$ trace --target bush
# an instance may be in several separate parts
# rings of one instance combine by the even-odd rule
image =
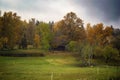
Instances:
[[[103,48],[99,46],[96,46],[94,49],[94,58],[101,58],[103,55]]]
[[[107,47],[104,47],[103,52],[103,56],[106,62],[107,64],[108,62],[108,61],[112,60],[116,60],[119,55],[119,51],[116,49],[109,46],[105,46]]]
[[[70,41],[68,45],[67,44],[66,48],[68,51],[76,52],[77,50],[77,42],[75,41]]]

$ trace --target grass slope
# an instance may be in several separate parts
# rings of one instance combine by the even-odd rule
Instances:
[[[73,57],[69,54],[65,54],[61,53],[58,54],[48,55],[44,57],[0,57],[0,80],[117,80],[119,78],[120,74],[120,67],[116,68],[117,67],[107,66],[89,67],[80,67],[76,66],[77,62],[74,57]]]

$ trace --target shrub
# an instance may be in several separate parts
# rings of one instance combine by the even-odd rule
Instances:
[[[99,46],[96,46],[94,49],[94,58],[101,58],[103,54],[103,48]]]
[[[116,60],[119,55],[119,51],[116,49],[109,46],[105,46],[107,47],[104,47],[103,52],[103,56],[106,62],[107,64],[108,62],[108,61],[112,60]]]
[[[77,42],[75,41],[70,41],[68,45],[67,44],[66,48],[68,51],[76,52],[77,50]]]
[[[92,46],[89,44],[85,44],[82,49],[81,54],[83,56],[81,56],[83,59],[84,64],[87,64],[89,67],[91,65],[91,61],[93,54],[93,46]]]

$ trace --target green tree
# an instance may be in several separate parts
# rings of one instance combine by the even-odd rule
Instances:
[[[93,52],[94,49],[95,48],[88,43],[85,43],[82,48],[81,54],[83,65],[88,66],[89,66],[93,63],[91,62],[93,58],[93,56],[94,50]]]
[[[69,51],[76,52],[77,50],[77,42],[75,41],[70,41],[69,44],[66,45],[66,49]]]
[[[44,51],[48,51],[51,47],[50,46],[51,39],[52,37],[52,34],[50,30],[49,24],[48,23],[40,22],[38,26],[35,28],[37,29],[36,32],[40,37],[40,45],[41,49],[46,50]]]
[[[105,46],[107,47],[104,47],[103,52],[103,56],[105,60],[106,64],[107,63],[111,60],[116,60],[116,59],[119,55],[119,54],[118,50],[109,46]]]
[[[103,56],[104,50],[103,52],[103,47],[99,46],[95,46],[94,51],[94,55],[93,53],[95,59],[96,58],[102,58]]]

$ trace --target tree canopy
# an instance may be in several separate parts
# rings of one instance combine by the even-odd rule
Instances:
[[[17,13],[9,12],[3,12],[5,13],[1,16],[0,17],[0,50],[9,49],[9,50],[17,48],[18,49],[22,48],[25,49],[29,48],[29,46],[33,46],[30,48],[36,48],[41,49],[46,51],[53,50],[63,50],[79,53],[81,57],[83,57],[84,62],[85,62],[90,65],[91,63],[91,61],[90,60],[95,57],[101,57],[107,61],[105,62],[112,60],[117,60],[120,55],[120,29],[116,29],[112,26],[104,26],[104,24],[103,23],[99,23],[94,25],[91,25],[89,22],[85,27],[83,20],[76,15],[76,13],[72,12],[67,13],[60,21],[56,22],[50,21],[49,23],[37,20],[33,18],[31,19],[27,22],[20,19],[20,16],[17,15]]]

